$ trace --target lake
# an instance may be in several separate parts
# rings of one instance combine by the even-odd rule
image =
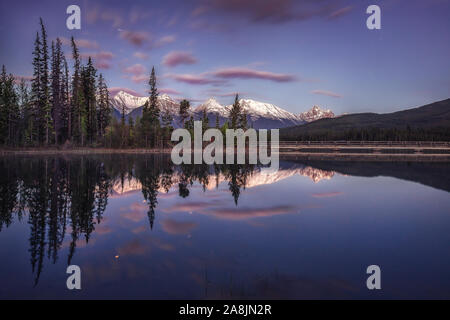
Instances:
[[[168,155],[117,155],[28,156],[0,158],[0,298],[61,298],[216,299],[429,298],[450,298],[450,163],[309,161],[294,157],[281,158],[279,170],[274,174],[262,167],[249,165],[219,166],[198,165],[172,166]],[[77,265],[81,268],[82,290],[67,290],[67,265]],[[381,290],[367,290],[368,265],[378,265],[381,270]]]

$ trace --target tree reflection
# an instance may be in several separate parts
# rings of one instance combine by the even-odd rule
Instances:
[[[53,263],[58,262],[58,253],[66,240],[68,244],[67,264],[71,264],[79,241],[83,240],[88,243],[96,226],[100,224],[108,203],[108,197],[112,190],[113,185],[119,183],[123,187],[126,179],[140,182],[142,194],[148,206],[149,229],[153,229],[159,192],[167,192],[177,184],[179,196],[184,198],[189,196],[191,188],[195,182],[199,183],[205,192],[211,181],[218,186],[220,175],[228,181],[229,189],[236,205],[242,188],[245,188],[247,179],[255,167],[240,165],[182,165],[178,167],[173,166],[168,155],[104,155],[100,156],[42,157],[4,158],[0,159],[0,230],[11,225],[15,219],[19,221],[27,214],[30,227],[29,246],[30,262],[36,285],[43,270],[45,257]]]

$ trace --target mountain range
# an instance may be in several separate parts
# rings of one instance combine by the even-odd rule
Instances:
[[[441,128],[450,128],[450,98],[448,99],[432,103],[420,107],[389,113],[380,114],[374,113],[361,113],[349,114],[331,118],[323,118],[306,124],[280,129],[280,137],[287,139],[295,139],[302,136],[319,136],[331,132],[338,134],[350,130],[367,129],[371,128],[382,129],[396,129],[400,130],[415,129],[421,129],[423,130]]]
[[[289,127],[303,124],[320,119],[334,117],[334,113],[330,110],[323,110],[319,107],[315,106],[310,110],[297,115],[287,111],[273,104],[261,102],[249,99],[240,99],[239,101],[241,106],[248,116],[248,123],[256,129],[268,129]],[[124,91],[120,91],[110,99],[110,103],[113,108],[114,115],[119,119],[123,111],[126,118],[132,117],[134,119],[142,116],[143,105],[148,101],[148,97],[141,97],[135,96]],[[195,108],[191,108],[189,112],[195,120],[200,120],[203,116],[205,110],[210,124],[214,126],[217,116],[221,125],[228,120],[232,105],[222,106],[215,98],[211,98]],[[172,125],[179,128],[180,120],[178,115],[179,107],[179,103],[166,94],[158,95],[158,105],[162,113],[170,113],[174,119]]]

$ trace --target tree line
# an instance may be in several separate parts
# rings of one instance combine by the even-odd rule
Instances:
[[[312,132],[299,133],[287,131],[281,131],[280,138],[282,140],[309,141],[337,141],[341,140],[352,141],[450,141],[450,127],[415,128],[407,126],[403,128],[380,128],[376,127],[358,128],[353,128],[345,130],[337,130],[327,129],[315,130]]]
[[[70,40],[72,63],[70,67],[62,48],[62,41],[58,38],[49,45],[47,33],[43,20],[41,18],[34,42],[33,59],[33,75],[29,86],[23,78],[18,84],[13,74],[8,74],[3,64],[0,77],[0,145],[7,147],[105,147],[116,148],[139,147],[163,147],[170,144],[170,136],[173,129],[173,114],[161,111],[158,102],[158,94],[155,70],[153,66],[149,79],[149,99],[143,107],[142,117],[126,119],[125,106],[122,108],[120,120],[115,117],[109,100],[109,93],[105,78],[94,66],[92,58],[88,57],[86,64],[82,64],[80,53],[74,38]],[[248,128],[247,115],[242,109],[236,94],[229,121],[220,126],[218,114],[214,126],[224,131],[229,128]],[[180,126],[192,130],[194,120],[190,110],[190,102],[184,98],[179,105]],[[204,131],[211,126],[205,110],[202,119]]]

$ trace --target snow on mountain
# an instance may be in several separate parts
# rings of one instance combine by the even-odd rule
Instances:
[[[280,167],[276,173],[258,168],[249,176],[245,182],[245,188],[248,189],[259,186],[273,184],[296,175],[310,178],[315,184],[323,180],[331,180],[337,172],[324,170],[302,165],[295,165],[287,168]],[[141,192],[142,186],[141,182],[134,177],[126,175],[123,179],[118,179],[113,183],[111,192],[113,197],[118,197],[130,194],[134,192]],[[207,173],[209,179],[205,179],[206,183],[205,188],[208,190],[216,189],[216,183],[221,183],[226,182],[230,179],[220,173],[217,175],[214,173]],[[181,172],[177,171],[174,171],[171,177],[171,184],[169,188],[177,188],[182,179]],[[162,193],[166,192],[165,188],[161,187],[157,190]]]
[[[254,128],[258,129],[263,128],[267,129],[278,128],[302,124],[303,122],[299,117],[292,113],[291,113],[272,104],[257,101],[249,99],[240,99],[239,102],[242,108],[247,114],[249,124],[252,124]],[[233,105],[221,106],[213,97],[197,107],[194,111],[197,114],[202,114],[205,109],[209,115],[213,114],[218,115],[223,119],[228,118]]]
[[[331,110],[327,109],[322,109],[318,106],[314,105],[310,110],[306,111],[307,112],[300,113],[298,117],[302,120],[308,122],[310,122],[325,118],[333,118],[336,116],[335,115]]]
[[[239,101],[243,110],[247,112],[250,117],[255,118],[262,117],[270,119],[283,119],[294,122],[298,122],[298,117],[292,113],[291,113],[272,104],[260,102],[249,99],[242,99]],[[231,109],[231,106],[228,107]]]
[[[124,108],[125,114],[127,116],[133,116],[133,118],[138,115],[142,115],[142,108],[149,99],[149,97],[141,97],[135,96],[123,91],[119,91],[114,97],[110,98],[110,103],[113,108],[117,111],[119,115],[122,113],[122,108]],[[157,103],[162,113],[168,112],[173,115],[177,115],[179,108],[179,104],[168,95],[166,94],[162,94],[158,96]]]
[[[247,114],[248,118],[248,123],[256,129],[267,129],[280,128],[302,124],[324,118],[330,118],[334,117],[334,113],[330,110],[324,110],[317,106],[315,106],[310,110],[297,115],[287,111],[273,104],[261,102],[249,99],[240,99],[239,101],[242,108]],[[124,109],[126,117],[136,118],[138,116],[142,116],[143,105],[148,101],[149,97],[139,97],[120,90],[116,95],[110,98],[111,105],[115,110],[116,115],[118,118]],[[210,123],[214,123],[217,116],[221,125],[228,120],[232,105],[222,106],[215,98],[210,98],[198,107],[190,111],[196,120],[202,119],[203,111],[206,110]],[[172,115],[174,119],[173,125],[177,126],[179,123],[178,111],[179,113],[179,103],[166,94],[158,95],[158,105],[161,111],[161,115],[168,113]]]
[[[119,91],[115,96],[110,98],[110,103],[113,108],[117,110],[120,114],[122,113],[122,109],[124,109],[126,116],[130,113],[135,109],[140,107],[143,106],[148,99],[148,97],[140,97],[132,95],[124,91]]]
[[[222,105],[217,102],[214,98],[210,98],[201,105],[197,107],[194,111],[197,113],[203,113],[204,109],[207,113],[211,113],[218,114],[223,117],[228,117],[230,109],[230,108],[222,106]]]

